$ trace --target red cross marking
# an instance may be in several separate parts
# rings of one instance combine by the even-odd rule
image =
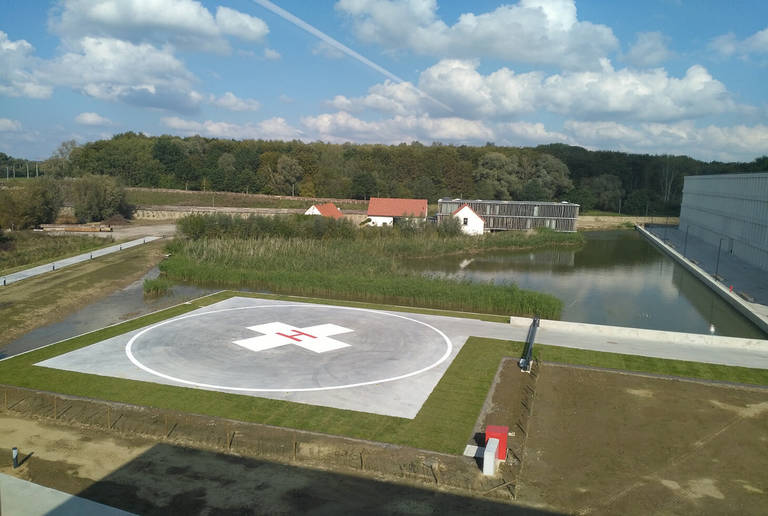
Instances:
[[[303,340],[298,336],[301,335],[314,339],[318,338],[314,336],[296,329],[293,329],[293,335],[287,335],[280,332],[276,332],[276,334],[284,337],[288,338],[297,342],[301,342]]]

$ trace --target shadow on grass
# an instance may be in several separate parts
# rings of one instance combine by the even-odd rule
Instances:
[[[415,487],[377,481],[367,478],[310,469],[165,444],[157,444],[141,455],[79,492],[78,496],[130,512],[146,515],[173,514],[398,514],[553,514],[535,509]],[[58,507],[64,513],[77,507],[78,499],[72,499]]]

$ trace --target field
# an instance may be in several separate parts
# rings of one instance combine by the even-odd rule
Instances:
[[[169,434],[169,424],[151,410],[196,414],[316,432],[362,439],[456,455],[487,424],[507,424],[516,434],[509,443],[514,452],[497,482],[508,482],[517,502],[546,511],[629,514],[702,512],[759,514],[768,485],[764,470],[768,437],[768,389],[717,384],[709,380],[768,386],[768,371],[538,345],[534,352],[539,365],[534,375],[520,374],[513,359],[521,354],[522,343],[470,337],[413,420],[289,402],[34,367],[37,362],[235,295],[299,301],[291,297],[223,292],[0,362],[0,376],[7,385],[149,407],[150,411],[124,411],[106,433],[92,422],[109,416],[71,402],[51,407],[44,394],[36,405],[22,399],[6,398],[6,412],[0,423],[21,435],[36,424],[8,419],[7,415],[66,413],[65,419],[88,424],[78,430],[43,430],[57,439],[72,433],[86,457],[116,446],[109,454],[120,465],[100,466],[67,451],[53,455],[47,447],[27,468],[32,480],[107,502],[117,488],[124,490],[125,508],[144,512],[186,499],[196,507],[227,505],[212,486],[244,466],[271,471],[262,481],[271,507],[302,507],[301,497],[328,491],[327,507],[368,507],[365,502],[389,491],[429,507],[461,507],[491,514],[501,508],[410,488],[362,483],[355,487],[371,495],[347,499],[326,484],[356,485],[350,476],[306,472],[254,459],[243,459],[181,448],[172,444],[154,444],[150,435]],[[168,483],[155,497],[143,498],[138,493],[166,471],[167,464],[188,465],[173,472],[182,483]],[[184,424],[179,433],[222,444],[219,427]],[[446,313],[420,308],[420,312],[496,320],[494,315]],[[307,475],[306,484],[295,492],[284,483],[298,475]],[[404,311],[408,308],[346,302],[341,305]],[[132,435],[133,442],[110,438],[114,431]],[[324,453],[341,458],[328,441]],[[334,303],[325,299],[301,299],[306,302]],[[392,450],[393,461],[408,460]]]
[[[191,405],[200,414],[378,441],[449,453],[459,453],[471,436],[485,398],[494,379],[501,358],[519,356],[523,345],[513,342],[472,338],[465,344],[416,417],[412,420],[282,401],[149,383],[35,367],[37,362],[213,303],[235,295],[231,292],[223,292],[166,310],[94,332],[0,362],[0,376],[6,384],[35,389],[185,412]],[[636,356],[594,352],[551,346],[536,346],[537,357],[543,360],[661,374],[678,374],[683,376],[768,385],[768,371],[678,361],[650,359]],[[378,306],[385,309],[404,310],[408,308]]]
[[[746,388],[581,368],[543,364],[536,382],[536,399],[529,425],[521,476],[516,492],[518,501],[538,507],[577,514],[764,514],[768,483],[765,465],[768,461],[768,390]]]
[[[79,254],[110,245],[115,242],[113,238],[102,238],[85,235],[52,235],[40,232],[26,231],[18,231],[0,236],[0,275],[8,274],[22,269],[46,263],[52,260],[59,259]]]
[[[319,201],[309,198],[288,197],[228,192],[209,192],[142,188],[126,188],[128,202],[138,206],[209,206],[243,208],[269,208],[306,209]],[[346,199],[331,200],[343,211],[367,211],[367,201],[358,201]]]

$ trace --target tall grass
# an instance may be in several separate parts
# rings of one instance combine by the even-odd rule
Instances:
[[[10,233],[6,233],[0,240],[0,273],[7,273],[12,270],[27,266],[33,266],[57,259],[78,254],[103,247],[114,242],[112,237],[106,238],[82,235],[52,235],[40,232],[26,231],[17,231]]]
[[[220,287],[245,288],[288,294],[452,310],[529,316],[537,314],[547,318],[558,318],[563,304],[553,296],[519,289],[514,285],[494,285],[425,277],[404,267],[402,261],[409,258],[501,248],[523,248],[562,244],[579,244],[582,235],[545,232],[531,234],[501,233],[480,237],[458,236],[434,226],[390,228],[357,228],[342,221],[334,221],[320,217],[254,217],[240,221],[218,216],[193,216],[179,223],[180,232],[189,236],[170,244],[171,257],[160,265],[168,279]]]

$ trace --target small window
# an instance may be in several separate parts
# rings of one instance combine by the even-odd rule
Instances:
[[[463,225],[466,225],[464,226],[468,225],[468,218],[463,218]]]

